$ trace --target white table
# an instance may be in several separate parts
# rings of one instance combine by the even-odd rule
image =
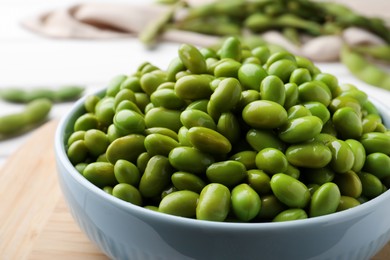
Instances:
[[[177,54],[177,44],[169,43],[162,44],[154,51],[147,51],[138,40],[133,38],[110,40],[62,40],[45,38],[32,33],[20,27],[19,22],[22,18],[39,13],[46,10],[51,10],[82,2],[71,0],[56,1],[42,0],[0,0],[0,88],[11,86],[19,86],[29,88],[44,86],[57,86],[67,84],[85,84],[88,88],[86,93],[91,93],[94,89],[103,87],[114,75],[132,73],[141,62],[148,61],[165,69],[169,60]],[[390,104],[390,92],[373,87],[363,83],[352,76],[343,65],[336,63],[323,63],[318,65],[324,72],[328,72],[337,76],[341,82],[355,84],[370,95],[386,104]],[[0,142],[0,166],[5,163],[7,157],[20,147],[29,135],[29,133],[20,137]],[[0,101],[0,115],[18,111],[23,108],[21,106]],[[60,118],[72,104],[70,103],[55,105],[49,118]],[[104,2],[116,2],[127,3],[132,0],[112,0]],[[370,5],[375,6],[370,0]],[[373,1],[374,4],[381,1]],[[361,3],[366,0],[360,0]]]

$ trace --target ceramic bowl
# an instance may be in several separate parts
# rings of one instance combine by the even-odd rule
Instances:
[[[83,99],[80,99],[60,122],[55,137],[55,150],[60,184],[71,213],[80,227],[95,244],[111,259],[164,259],[168,260],[205,259],[300,259],[368,259],[379,251],[390,240],[390,190],[375,198],[357,207],[325,216],[287,222],[271,223],[224,223],[189,219],[156,212],[117,199],[95,186],[78,173],[67,158],[65,144],[76,118],[83,112]],[[390,127],[390,113],[388,108],[376,101],[373,101],[382,115],[386,125]]]

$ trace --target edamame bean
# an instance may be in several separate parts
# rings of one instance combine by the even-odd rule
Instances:
[[[141,176],[141,174],[136,165],[128,161],[121,159],[117,161],[116,162],[114,166],[114,173],[115,177],[119,184],[120,183],[126,183],[136,187],[138,186]]]
[[[244,64],[239,68],[238,73],[238,78],[242,86],[246,89],[250,89],[259,91],[260,89],[260,83],[268,74],[265,69],[263,69],[260,65],[256,64],[252,64],[250,63],[248,64]]]
[[[286,98],[285,87],[282,80],[278,77],[274,75],[271,75],[266,77],[261,81],[260,88],[260,95],[262,100],[267,100],[275,102],[283,106]]]
[[[179,190],[181,191],[176,191],[169,194],[164,197],[161,201],[159,205],[159,212],[165,213],[178,216],[191,218],[196,216],[196,212],[197,202],[199,198],[199,194],[192,191],[186,190]]]
[[[180,59],[184,66],[190,71],[195,74],[200,74],[205,73],[207,72],[207,68],[206,64],[205,59],[198,49],[195,47],[189,44],[182,44],[179,48],[178,52],[179,56]]]
[[[310,140],[316,136],[321,132],[322,128],[322,121],[319,117],[315,116],[305,116],[290,120],[284,125],[280,129],[280,131],[278,135],[281,140],[288,143],[298,143]]]
[[[174,110],[166,109],[162,107],[155,107],[157,108],[153,108],[146,113],[144,118],[145,122],[146,128],[157,127],[162,127],[170,129],[176,132],[177,132],[182,125],[180,118],[181,112],[177,110]]]
[[[273,175],[270,182],[271,188],[273,192],[277,199],[291,208],[304,208],[309,203],[310,199],[310,193],[307,187],[301,182],[288,175],[282,173],[278,173]]]
[[[266,148],[275,148],[280,150],[283,151],[285,150],[285,146],[284,142],[282,142],[274,132],[270,130],[265,130],[251,129],[247,132],[246,139],[246,140],[249,144],[254,150],[259,151]]]
[[[340,198],[341,196],[340,191],[337,185],[331,182],[329,182],[320,186],[313,194],[311,198],[310,204],[310,208],[309,213],[310,217],[315,217],[330,214],[336,212],[337,209],[340,203]]]
[[[110,163],[115,164],[117,160],[122,159],[132,162],[136,162],[138,156],[142,153],[146,151],[144,144],[145,137],[143,135],[135,134],[131,134],[115,139],[108,147],[106,153],[107,158]]]
[[[344,141],[346,142],[345,143],[349,145],[354,155],[355,160],[354,161],[354,165],[353,163],[352,170],[355,172],[360,172],[363,167],[365,163],[366,157],[366,152],[364,146],[358,141],[354,139],[348,139]]]
[[[384,153],[376,152],[377,153],[372,153],[367,156],[364,165],[363,170],[370,173],[374,175],[380,179],[390,176],[390,157]]]
[[[217,130],[217,126],[213,119],[207,113],[200,110],[194,109],[187,109],[181,113],[180,116],[180,120],[183,125],[184,126],[189,129],[192,127],[197,126],[209,128],[213,130]]]
[[[340,202],[338,208],[337,207],[337,212],[349,209],[357,206],[362,204],[356,199],[351,197],[345,196],[341,196],[340,198]]]
[[[305,143],[293,145],[289,146],[286,151],[286,157],[289,163],[297,167],[314,168],[320,168],[324,167],[331,161],[332,157],[332,153],[329,148],[325,145],[321,143],[317,142],[310,143]]]
[[[315,101],[319,102],[323,104],[327,107],[330,103],[332,99],[332,96],[330,91],[328,87],[323,82],[313,80],[315,81],[306,82],[298,86],[299,96],[299,98],[302,102]]]
[[[170,163],[174,168],[178,170],[197,174],[201,174],[205,172],[208,167],[214,162],[214,158],[210,155],[192,147],[179,146],[175,148],[170,152],[168,157]]]
[[[261,205],[261,200],[258,194],[246,183],[243,183],[236,186],[232,189],[231,196],[231,201],[232,209],[235,215],[239,220],[244,221],[249,221],[256,217],[260,211]]]
[[[242,92],[241,86],[238,80],[234,78],[227,78],[222,80],[219,84],[217,88],[211,96],[208,105],[218,112],[228,112],[239,102],[241,95],[241,90]]]
[[[286,171],[287,170],[288,162],[286,157],[280,150],[273,148],[265,148],[258,152],[256,156],[255,161],[257,168],[264,171],[269,174],[281,173]]]
[[[362,185],[362,195],[368,198],[373,198],[378,196],[383,193],[383,185],[379,179],[374,175],[370,173],[364,172],[360,172],[358,175],[361,181]]]
[[[349,145],[344,142],[345,141],[339,140],[336,140],[332,141],[327,145],[330,150],[332,154],[332,158],[330,164],[329,164],[332,169],[337,173],[344,173],[352,169],[355,160],[354,155]]]
[[[202,99],[209,98],[212,93],[210,86],[211,80],[212,82],[213,77],[206,75],[198,75],[188,75],[184,76],[177,80],[176,84],[174,89],[177,96],[184,100],[197,100]]]
[[[220,221],[220,222],[225,220],[229,212],[231,201],[231,195],[229,189],[225,186],[221,184],[215,183],[211,183],[204,187],[200,195],[196,209],[196,218],[200,220],[216,221]]]
[[[280,222],[296,220],[309,218],[308,217],[307,212],[302,209],[288,209],[281,212],[277,215],[275,217],[272,221],[275,222]]]
[[[111,163],[105,162],[94,162],[87,165],[83,172],[83,176],[89,181],[95,185],[101,188],[105,187],[106,186],[113,186],[117,184],[117,181],[114,174],[114,167]]]
[[[263,195],[268,194],[271,190],[270,182],[270,178],[264,171],[256,169],[252,169],[247,171],[248,181],[248,183],[258,194]]]
[[[199,194],[201,191],[206,185],[205,181],[203,179],[196,175],[191,173],[180,171],[172,174],[171,179],[173,185],[179,190],[187,190],[195,192]]]
[[[228,139],[218,132],[208,128],[202,127],[193,127],[188,130],[188,138],[191,144],[196,148],[203,152],[214,154],[226,154],[230,152],[232,148],[232,146]]]
[[[142,133],[145,129],[145,121],[143,116],[136,112],[131,110],[126,109],[118,111],[118,112],[114,114],[113,122],[118,131],[123,135],[132,134],[138,134]]]
[[[152,134],[150,134],[145,137],[144,144],[146,150],[151,156],[155,155],[159,155],[168,156],[171,150],[179,146],[178,142],[172,138],[168,136],[156,133]]]
[[[89,153],[96,157],[106,152],[109,142],[107,135],[103,132],[99,130],[95,129],[90,129],[85,132],[84,136],[84,140],[85,144],[89,151]]]
[[[159,155],[154,155],[156,156],[151,157],[147,164],[146,168],[140,180],[139,186],[139,190],[142,196],[146,198],[151,198],[159,195],[170,182],[171,175],[173,174],[173,169],[169,162],[167,157]]]
[[[131,203],[138,206],[142,206],[142,197],[139,191],[133,186],[129,184],[125,183],[120,183],[116,185],[115,185],[112,191],[112,195],[120,199]]]
[[[362,135],[360,139],[360,141],[363,145],[365,149],[367,154],[378,152],[385,153],[383,154],[390,155],[390,135],[384,134],[386,133],[374,132],[370,132],[372,133],[367,133]]]
[[[356,173],[352,171],[349,171],[342,174],[336,174],[333,182],[336,183],[340,190],[341,194],[347,196],[351,197],[356,198],[360,197],[362,193],[362,183],[359,177]]]
[[[245,106],[242,112],[242,116],[245,122],[249,125],[254,128],[263,129],[273,129],[281,126],[287,122],[287,113],[285,109],[281,105],[277,103],[272,101],[262,100],[258,100],[252,102]]]
[[[230,158],[231,160],[235,160],[240,162],[244,164],[245,168],[248,170],[256,168],[255,158],[256,158],[257,153],[254,151],[246,150],[248,151],[242,151],[232,155]]]
[[[240,183],[246,176],[246,169],[244,165],[240,162],[231,160],[216,162],[210,165],[206,170],[206,175],[208,179],[211,183],[219,183],[224,185],[228,187],[232,187]]]
[[[238,120],[234,114],[229,112],[225,112],[227,113],[222,113],[218,120],[217,125],[217,131],[227,138],[231,144],[234,144],[238,142],[241,136],[240,125]]]
[[[361,137],[363,131],[362,122],[358,114],[356,114],[354,110],[352,108],[348,107],[343,107],[336,110],[332,117],[332,121],[335,128],[337,132],[342,138],[347,139],[355,139]]]

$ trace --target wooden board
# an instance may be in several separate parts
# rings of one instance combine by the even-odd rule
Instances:
[[[108,259],[97,247],[93,245],[81,231],[70,214],[61,193],[57,179],[56,168],[54,156],[54,134],[57,122],[53,121],[48,123],[36,131],[17,152],[12,155],[0,171],[0,259],[33,259],[39,260],[54,259],[59,260],[63,259],[82,260]],[[390,243],[389,243],[371,260],[381,260],[390,259]]]

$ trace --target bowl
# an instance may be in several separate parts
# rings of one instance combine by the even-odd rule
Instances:
[[[95,244],[108,256],[113,259],[181,259],[301,259],[368,259],[379,251],[390,239],[390,190],[371,200],[357,207],[328,215],[308,219],[274,223],[233,223],[204,221],[174,216],[157,212],[137,206],[113,197],[91,183],[78,173],[66,155],[65,144],[72,130],[73,123],[82,112],[84,99],[80,99],[60,122],[55,134],[55,151],[60,185],[72,215],[80,227]],[[371,99],[380,112],[386,125],[390,127],[390,113],[388,108],[379,102]]]

